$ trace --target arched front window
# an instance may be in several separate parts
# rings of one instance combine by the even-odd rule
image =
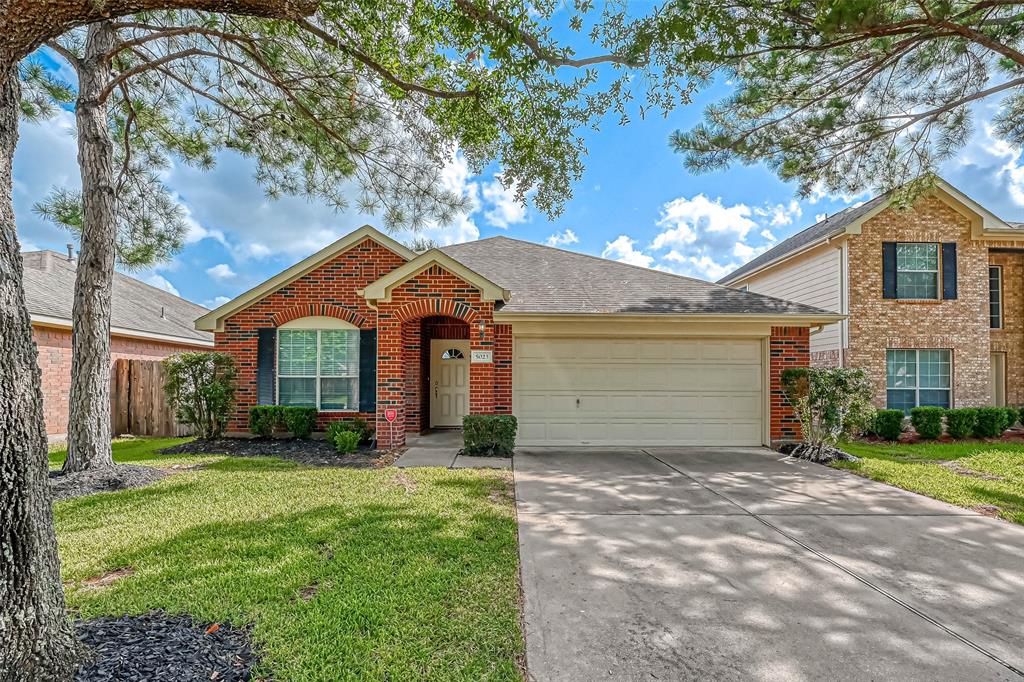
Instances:
[[[445,350],[441,356],[441,360],[457,360],[464,359],[464,354],[460,349],[456,348],[451,348],[446,350]]]
[[[278,404],[286,406],[308,406],[323,411],[358,411],[359,361],[359,329],[350,323],[331,317],[306,317],[287,323],[278,329],[277,360]]]

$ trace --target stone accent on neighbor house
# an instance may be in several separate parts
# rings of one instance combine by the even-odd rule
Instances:
[[[833,349],[833,350],[810,352],[810,366],[818,368],[833,368],[843,366],[843,354],[841,349]]]
[[[772,443],[799,439],[801,432],[800,423],[781,386],[781,376],[784,370],[795,367],[808,367],[810,360],[810,336],[808,327],[772,327],[769,345],[770,439]]]
[[[990,330],[991,352],[1006,352],[1006,401],[1008,405],[1024,405],[1024,253],[1009,253],[989,252],[989,264],[1002,267],[1002,328]]]
[[[989,243],[972,240],[968,219],[934,196],[926,196],[906,210],[886,209],[862,225],[862,233],[851,238],[848,243],[850,281],[848,365],[866,370],[874,385],[876,405],[886,405],[886,349],[952,349],[953,403],[956,407],[981,406],[989,403],[989,354],[988,281]],[[882,298],[882,243],[894,241],[921,242],[957,242],[958,296],[956,300],[918,301],[887,299]]]

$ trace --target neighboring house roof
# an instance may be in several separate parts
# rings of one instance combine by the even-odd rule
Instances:
[[[340,253],[370,238],[408,261],[417,257],[416,253],[400,243],[368,225],[364,225],[289,268],[199,318],[196,322],[196,328],[208,331],[222,330],[223,322],[230,316],[308,273],[330,260]]]
[[[195,321],[208,309],[116,271],[114,275],[111,314],[111,331],[116,334],[186,344],[213,345],[213,337],[210,333],[196,330]],[[77,263],[66,255],[45,250],[22,253],[24,272],[23,278],[27,307],[33,322],[70,327],[71,323]]]
[[[767,296],[735,290],[708,282],[524,241],[499,236],[445,247],[440,249],[469,268],[510,291],[511,296],[501,309],[502,313],[545,314],[661,314],[803,316],[837,316],[824,310]]]
[[[789,256],[822,242],[845,233],[859,233],[859,225],[889,206],[893,192],[887,192],[859,205],[850,207],[832,215],[782,241],[717,281],[721,284],[728,285],[737,282],[747,276]],[[1024,229],[1024,224],[1002,221],[990,211],[941,178],[936,178],[933,190],[938,192],[952,203],[978,216],[977,225],[983,231],[996,236]],[[1012,238],[1021,238],[1016,234]]]

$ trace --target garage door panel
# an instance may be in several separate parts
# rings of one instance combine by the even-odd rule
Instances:
[[[513,409],[520,420],[520,442],[525,445],[562,444],[655,445],[692,444],[755,445],[761,443],[763,402],[762,341],[755,339],[630,339],[626,338],[546,339],[515,338]]]

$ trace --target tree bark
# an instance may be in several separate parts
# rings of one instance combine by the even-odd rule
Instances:
[[[82,180],[83,222],[72,315],[72,365],[69,403],[68,452],[63,471],[68,472],[112,466],[110,408],[110,324],[117,224],[115,190],[113,184],[113,147],[105,102],[99,97],[112,77],[110,58],[116,38],[115,30],[108,20],[89,25],[84,53],[79,66],[79,94],[76,106],[78,141],[78,158]]]
[[[20,250],[16,234],[12,195],[12,165],[17,136],[20,90],[17,66],[11,63],[0,68],[0,330],[0,496],[0,682],[69,679],[74,670],[78,646],[66,615],[48,481],[47,446],[42,407],[41,378],[29,315],[25,307]]]

